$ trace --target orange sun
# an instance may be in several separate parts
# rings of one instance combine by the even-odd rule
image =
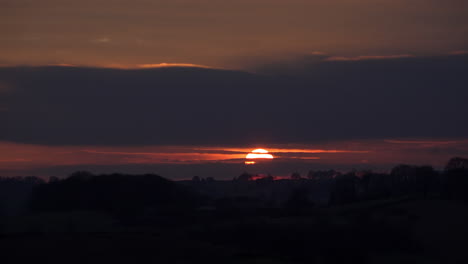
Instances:
[[[273,155],[269,154],[269,153],[267,150],[263,149],[257,149],[253,150],[249,153],[246,155],[246,159],[245,164],[255,164],[255,159],[268,159],[270,160],[274,158]]]

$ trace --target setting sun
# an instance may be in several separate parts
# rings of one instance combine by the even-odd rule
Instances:
[[[257,149],[253,150],[249,153],[246,155],[246,159],[250,160],[255,159],[272,159],[274,158],[273,155],[269,154],[269,153],[267,150],[263,149]],[[246,161],[246,164],[255,164],[253,163],[247,163]]]

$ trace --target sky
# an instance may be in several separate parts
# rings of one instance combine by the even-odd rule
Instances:
[[[440,169],[453,156],[468,156],[468,88],[468,2],[464,0],[307,0],[247,0],[227,1],[203,0],[84,0],[80,1],[54,0],[0,0],[0,176],[30,175],[63,177],[78,169],[100,172],[157,173],[173,179],[190,178],[195,175],[229,179],[247,170],[265,172],[283,176],[296,170],[304,174],[311,169],[361,169],[388,170],[401,163],[432,165]],[[258,147],[269,149],[276,158],[264,165],[245,167],[243,161],[246,154]]]
[[[411,54],[424,55],[443,54],[466,49],[468,44],[468,3],[464,0],[250,0],[80,0],[0,0],[0,51],[0,64],[65,64],[131,67],[142,64],[169,63],[192,63],[215,67],[240,68],[277,58],[321,52],[339,56],[349,56]]]

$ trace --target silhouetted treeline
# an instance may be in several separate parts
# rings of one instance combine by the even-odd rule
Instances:
[[[201,201],[201,197],[190,191],[183,186],[159,176],[151,174],[137,175],[112,174],[95,176],[88,172],[76,172],[69,177],[61,180],[55,179],[37,186],[33,191],[31,202],[31,209],[34,211],[69,211],[78,210],[103,211],[118,215],[122,214],[126,215],[139,214],[154,210],[163,211],[188,208],[195,206]]]
[[[409,198],[410,199],[451,199],[468,201],[468,160],[459,157],[450,159],[443,171],[437,171],[431,166],[398,165],[392,169],[390,173],[378,173],[370,171],[351,171],[343,173],[334,170],[316,171],[309,171],[306,177],[302,177],[298,172],[293,172],[288,179],[275,179],[270,175],[253,175],[246,172],[235,178],[230,182],[212,182],[204,181],[199,178],[194,179],[190,185],[210,196],[225,199],[225,195],[235,199],[231,201],[245,200],[250,197],[253,204],[262,204],[267,207],[290,207],[294,208],[314,205],[338,205],[369,200]],[[241,207],[246,205],[239,203]]]
[[[351,171],[344,174],[333,170],[323,171],[310,171],[305,178],[295,171],[289,180],[276,180],[270,175],[256,176],[246,172],[231,181],[217,181],[211,177],[204,179],[197,176],[190,181],[174,182],[154,174],[136,175],[115,174],[95,175],[88,172],[77,172],[64,179],[52,178],[47,182],[35,177],[13,178],[0,178],[0,215],[15,215],[29,210],[36,211],[97,211],[127,215],[205,207],[221,208],[257,208],[261,207],[290,208],[307,208],[319,205],[338,205],[368,200],[400,198],[433,199],[450,199],[468,202],[468,159],[454,158],[448,162],[443,171],[437,171],[429,166],[400,165],[393,168],[390,173],[377,173],[369,171]]]
[[[451,199],[462,200],[468,203],[468,160],[459,157],[450,159],[443,172],[437,172],[430,166],[423,166],[401,165],[397,166],[392,169],[390,174],[368,172],[350,172],[343,175],[336,176],[334,188],[331,197],[331,204],[340,204],[354,202],[362,200],[381,199],[387,199],[405,196],[409,198],[421,198],[425,199],[434,198]]]

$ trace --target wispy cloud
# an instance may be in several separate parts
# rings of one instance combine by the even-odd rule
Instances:
[[[385,60],[394,59],[411,58],[415,57],[414,55],[406,54],[400,54],[398,55],[382,55],[362,56],[350,57],[332,56],[325,59],[327,61],[353,61],[372,60]]]
[[[186,67],[205,68],[213,68],[211,67],[197,64],[185,63],[157,63],[153,64],[142,64],[136,65],[135,69],[136,68],[140,68],[144,69],[149,68],[155,68],[174,67]]]
[[[468,50],[459,50],[451,52],[448,54],[453,55],[468,55]]]
[[[98,37],[100,38],[93,39],[92,42],[99,43],[108,43],[112,41],[112,39],[108,37]]]
[[[17,158],[15,159],[0,159],[0,163],[4,163],[17,162],[27,162],[32,160]]]
[[[445,140],[447,141],[441,140],[385,140],[385,142],[399,144],[450,144],[463,142],[463,139],[462,141],[452,140]]]

